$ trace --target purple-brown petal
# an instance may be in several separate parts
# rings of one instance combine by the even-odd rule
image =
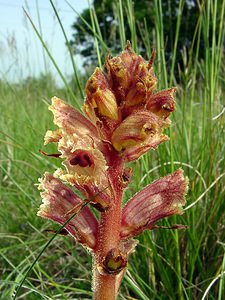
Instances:
[[[54,177],[50,173],[45,173],[44,177],[41,180],[39,187],[40,191],[42,189],[41,196],[43,200],[43,204],[41,205],[37,215],[45,218],[50,219],[62,225],[64,224],[73,213],[77,211],[77,213],[71,221],[64,227],[77,241],[90,248],[90,249],[94,249],[96,242],[96,238],[98,227],[98,223],[95,217],[87,206],[83,207],[80,211],[80,209],[84,202],[70,189],[59,180]]]
[[[52,105],[48,108],[53,112],[54,118],[54,122],[63,132],[62,131],[62,136],[66,134],[69,135],[76,135],[79,139],[79,136],[81,140],[83,136],[87,136],[91,138],[93,140],[98,140],[98,134],[97,129],[93,123],[80,113],[74,108],[60,99],[56,97],[52,97]]]
[[[183,170],[179,169],[172,174],[166,176],[160,179],[149,185],[139,192],[132,198],[128,202],[125,206],[122,211],[122,218],[121,237],[123,238],[132,237],[140,233],[146,229],[151,229],[154,223],[160,219],[173,215],[182,213],[181,207],[186,203],[185,198],[188,186],[188,180],[183,175]]]
[[[106,63],[106,67],[109,80],[111,87],[115,94],[119,104],[125,101],[125,107],[132,107],[138,104],[144,104],[146,100],[146,96],[151,95],[157,83],[157,80],[154,74],[150,64],[144,60],[141,56],[136,54],[128,43],[126,47],[123,52],[119,55],[115,57],[107,59]],[[154,58],[152,56],[152,61]]]
[[[93,175],[86,173],[81,174],[80,172],[71,172],[67,173],[67,172],[60,169],[57,169],[54,174],[55,177],[67,182],[74,187],[80,191],[98,210],[103,211],[107,210],[112,204],[112,193],[107,175],[105,172],[104,176],[99,176],[98,173],[94,173]],[[92,169],[92,166],[82,167],[78,166],[78,168],[85,169]],[[77,167],[76,165],[72,167]]]
[[[81,167],[90,167],[95,164],[91,156],[87,151],[81,150],[76,150],[73,154],[73,156],[69,161],[70,164],[73,165],[79,165]]]
[[[174,92],[175,94],[176,88],[169,88],[171,89],[161,91],[152,95],[150,95],[147,101],[146,108],[148,110],[154,113],[164,119],[166,119],[175,109]]]

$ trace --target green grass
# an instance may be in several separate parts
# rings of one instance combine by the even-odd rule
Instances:
[[[190,180],[190,186],[187,198],[187,205],[183,215],[159,222],[160,225],[183,224],[187,225],[189,229],[176,231],[159,229],[146,232],[140,236],[138,246],[129,259],[129,266],[121,287],[119,299],[203,299],[222,300],[225,292],[225,257],[224,253],[225,227],[224,217],[225,205],[225,163],[224,159],[225,147],[224,138],[225,128],[224,113],[219,115],[224,107],[224,27],[224,0],[219,10],[216,1],[207,1],[201,6],[192,45],[196,45],[195,51],[191,48],[186,50],[188,55],[183,54],[185,72],[180,72],[177,96],[177,109],[172,118],[173,123],[169,132],[171,141],[159,146],[158,150],[150,152],[134,164],[134,173],[133,180],[125,195],[126,199],[152,181],[178,168],[182,167]],[[0,81],[0,99],[1,103],[0,126],[0,178],[1,182],[0,195],[0,300],[10,299],[32,264],[33,268],[28,274],[16,299],[91,299],[91,259],[90,254],[70,238],[57,235],[39,258],[37,258],[52,236],[46,229],[58,229],[57,225],[40,219],[36,215],[41,200],[35,185],[44,171],[53,172],[58,162],[53,158],[46,158],[39,153],[39,149],[43,149],[43,137],[47,129],[53,129],[51,113],[47,109],[51,96],[56,95],[77,106],[81,104],[84,85],[79,77],[74,61],[70,60],[74,67],[74,75],[80,88],[76,95],[62,74],[66,86],[62,89],[58,89],[48,74],[44,80],[32,80],[25,85],[21,83],[16,85],[4,81]],[[157,49],[157,56],[154,68],[159,80],[159,90],[176,84],[177,79],[173,71],[176,64],[176,47],[179,36],[180,15],[178,16],[172,60],[167,64],[165,56],[165,44],[162,22],[162,2],[154,0],[155,22],[154,30],[155,41],[149,41],[148,29],[144,27],[143,36],[146,47],[146,59],[150,54],[150,44]],[[122,16],[122,1],[118,1],[116,13],[119,21],[119,29],[121,45],[128,39],[132,40],[133,47],[139,49],[136,34],[138,28],[132,15],[133,7],[131,1],[127,1],[127,19]],[[101,37],[95,12],[91,10],[93,24],[89,24],[94,36],[99,65],[103,64],[103,60],[107,47]],[[199,60],[200,36],[205,38],[207,46],[204,50],[204,59]],[[126,36],[124,30],[124,22],[128,22],[132,36]],[[48,146],[49,152],[54,150],[53,146]],[[57,69],[57,63],[50,54],[50,59],[54,61]],[[182,10],[183,1],[178,4]],[[40,35],[40,42],[46,47]],[[218,28],[219,35],[215,35]]]

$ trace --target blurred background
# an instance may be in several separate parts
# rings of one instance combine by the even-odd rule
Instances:
[[[54,128],[51,114],[48,110],[51,97],[56,95],[73,105],[80,111],[85,95],[85,82],[97,66],[104,68],[104,61],[108,54],[118,55],[124,48],[128,39],[134,49],[147,60],[156,48],[154,71],[158,79],[158,91],[174,86],[177,87],[176,99],[177,107],[172,117],[172,125],[167,133],[170,137],[170,141],[159,146],[158,150],[147,153],[133,165],[135,170],[132,182],[124,195],[124,203],[136,192],[154,180],[182,167],[190,182],[186,208],[183,215],[158,222],[158,225],[167,226],[174,224],[184,224],[188,228],[184,230],[155,229],[141,234],[136,252],[131,255],[128,269],[118,299],[214,299],[223,300],[225,292],[225,224],[224,220],[225,204],[224,120],[225,108],[225,39],[225,0],[212,1],[194,0],[100,0],[48,1],[40,0],[24,1],[0,0],[0,230],[0,299],[91,299],[91,256],[68,236],[57,235],[50,244],[46,246],[58,225],[40,219],[36,215],[41,199],[36,186],[39,178],[46,171],[53,173],[60,164],[56,159],[41,155],[40,150],[53,154],[56,150],[55,145],[43,146],[43,138],[46,131]]]
[[[58,84],[61,84],[59,77],[43,48],[25,13],[25,9],[40,32],[44,41],[51,52],[59,67],[68,77],[72,75],[72,68],[62,31],[61,31],[50,2],[41,0],[27,1],[12,0],[6,1],[2,0],[0,4],[1,19],[0,26],[0,53],[1,57],[0,64],[0,73],[1,79],[9,80],[11,82],[18,82],[29,77],[38,77],[42,74],[51,73],[55,77]],[[82,13],[84,9],[88,8],[88,1],[73,1],[73,6],[74,10],[64,1],[55,1],[55,7],[59,14],[65,30],[70,39],[74,32],[72,25],[77,19],[78,13]],[[78,62],[83,58],[77,57],[78,65],[81,66],[82,62]]]

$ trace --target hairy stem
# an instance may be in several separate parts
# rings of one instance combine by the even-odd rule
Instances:
[[[94,257],[94,276],[93,280],[94,298],[96,300],[114,300],[116,299],[121,277],[120,274],[116,275],[105,272],[99,271],[99,266],[101,266],[103,261],[110,250],[117,248],[119,244],[120,238],[121,212],[122,190],[123,190],[120,186],[119,179],[120,181],[122,167],[117,160],[117,164],[114,163],[110,170],[112,182],[114,193],[114,197],[113,202],[110,208],[105,212],[101,213],[100,225],[99,226],[98,242]]]

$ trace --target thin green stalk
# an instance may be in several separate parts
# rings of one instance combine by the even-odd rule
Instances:
[[[164,263],[161,259],[156,247],[156,245],[153,238],[151,232],[147,233],[148,241],[148,243],[150,247],[153,252],[154,262],[157,269],[160,270],[160,278],[162,279],[163,285],[165,288],[165,289],[169,291],[169,293],[173,293],[173,288],[172,283],[171,281],[164,265]]]
[[[138,52],[137,37],[135,21],[134,10],[134,5],[132,1],[131,0],[127,0],[127,20],[129,25],[131,36],[131,40],[132,48],[136,51],[134,52]]]
[[[225,247],[224,249],[224,253],[221,269],[221,274],[223,273],[224,275],[223,276],[221,276],[220,280],[219,285],[218,300],[223,300],[223,296],[225,291],[225,277],[224,271],[225,273]]]
[[[42,38],[42,37],[32,20],[31,18],[25,9],[23,9],[28,19],[32,26],[40,41],[43,47],[47,53],[49,57],[57,71],[61,78],[71,97],[75,102],[76,107],[79,109],[80,109],[80,104],[77,100],[76,97],[71,88],[67,82],[66,79],[62,73],[60,69],[56,63],[47,46]]]
[[[190,57],[188,65],[188,69],[192,79],[191,93],[190,102],[190,113],[189,120],[190,118],[189,125],[189,132],[188,143],[191,148],[192,142],[192,133],[193,125],[192,127],[193,115],[193,110],[194,98],[196,87],[196,81],[197,71],[199,52],[200,46],[200,42],[202,27],[202,10],[200,10],[200,13],[193,37],[192,46],[190,52]],[[197,35],[196,48],[195,52],[194,65],[190,63],[193,62],[192,54],[193,54],[194,43],[196,39],[196,35]]]
[[[43,36],[42,31],[41,21],[39,9],[38,0],[34,1],[36,2],[37,15],[38,19],[38,23],[39,27],[40,35]],[[48,72],[46,59],[44,49],[43,47],[42,50],[43,58],[45,70],[46,74]]]
[[[124,48],[126,44],[126,38],[124,22],[123,11],[122,0],[119,0],[119,6],[118,15],[119,25],[120,41],[122,49],[124,49]]]
[[[106,57],[109,52],[109,51],[108,47],[105,47],[104,44],[102,35],[98,20],[98,19],[95,9],[93,9],[92,12],[93,13],[94,27],[93,27],[95,31],[95,27],[96,29],[96,40],[98,40],[101,46],[101,49],[98,45],[100,56],[101,57],[103,57],[105,61],[105,59]],[[98,37],[100,38],[97,38]]]
[[[210,117],[212,117],[213,111],[213,107],[214,97],[216,85],[216,80],[215,80],[218,75],[218,74],[215,73],[215,64],[216,46],[216,35],[217,9],[217,1],[211,1],[212,11],[212,21],[211,19],[212,25],[212,42],[211,59],[210,86],[210,110],[211,114]]]
[[[89,6],[90,15],[91,19],[92,29],[94,33],[94,37],[95,47],[97,55],[99,67],[102,68],[102,64],[101,59],[100,50],[98,42],[98,39],[95,37],[96,33],[96,28],[94,18],[94,8],[90,6],[90,1],[88,0]]]
[[[83,22],[92,33],[94,37],[98,39],[98,40],[101,44],[103,49],[104,49],[104,51],[108,52],[109,50],[108,46],[106,44],[102,38],[102,36],[98,34],[88,22],[74,9],[68,1],[66,1],[67,3],[70,7],[77,15]]]
[[[157,73],[161,75],[162,72],[160,68],[161,68],[161,54],[160,47],[161,49],[160,41],[160,37],[159,20],[158,11],[157,2],[158,1],[154,0],[154,11],[155,15],[154,22],[156,34],[156,42],[157,60]],[[159,83],[159,90],[161,87],[161,80]]]
[[[161,63],[160,65],[161,71],[163,75],[163,80],[161,80],[161,84],[164,84],[163,88],[167,88],[168,84],[166,65],[165,59],[165,55],[164,36],[163,21],[162,4],[161,0],[155,0],[154,2],[155,6],[156,18],[156,27],[158,27],[157,32],[157,39],[158,51],[160,48],[160,57]],[[181,278],[182,277],[181,270],[180,250],[178,232],[175,232],[174,243],[175,241],[175,265],[177,276],[178,294],[178,298],[181,300],[183,299],[183,290]],[[172,172],[174,170],[174,166],[173,163],[174,159],[173,152],[174,154],[173,146],[173,142],[171,138],[170,141],[170,150],[171,168]],[[180,24],[180,20],[178,17],[177,25],[175,43],[175,48],[177,45],[179,30],[178,25]],[[174,69],[175,59],[176,57],[174,53],[172,64],[172,65]],[[172,130],[170,127],[170,134],[172,137]],[[180,1],[180,8],[182,3]],[[170,78],[171,78],[171,82],[173,73]]]
[[[225,33],[225,25],[224,27],[225,21],[224,15],[225,13],[225,0],[223,0],[221,6],[221,13],[220,18],[219,29],[217,47],[217,53],[215,59],[216,73],[219,74],[222,58],[223,48],[223,44]]]
[[[177,18],[176,29],[174,42],[173,47],[172,58],[172,62],[171,66],[170,75],[169,86],[171,86],[173,82],[174,76],[174,70],[176,59],[177,47],[179,35],[180,29],[181,20],[182,16],[182,13],[184,5],[184,0],[180,0],[178,9],[179,13],[177,14]]]
[[[162,4],[161,0],[154,0],[155,16],[155,25],[157,29],[157,37],[156,35],[157,43],[157,51],[160,55],[159,68],[158,72],[159,71],[161,75],[160,84],[159,88],[167,88],[168,86],[167,73],[165,57],[165,53],[164,36],[163,21]]]
[[[146,18],[144,18],[144,26],[143,30],[139,25],[139,29],[141,36],[142,40],[145,46],[147,57],[151,57],[151,52],[152,54],[151,48],[152,50],[151,40],[149,30],[147,26]]]
[[[68,39],[62,23],[56,8],[52,0],[50,0],[50,2],[51,4],[58,21],[63,34],[66,42],[66,45],[69,51],[71,62],[72,62],[73,70],[76,82],[77,85],[80,93],[81,99],[85,98],[84,97],[83,89],[80,82],[78,75],[76,64],[74,60],[74,56],[73,53],[72,48]]]
[[[207,208],[206,203],[204,209],[207,210],[207,219],[203,222],[200,221],[203,220],[202,213],[202,211],[200,214],[193,224],[192,231],[193,231],[192,235],[194,236],[196,234],[194,241],[195,243],[193,246],[193,255],[189,258],[191,259],[189,275],[189,281],[193,283],[194,270],[195,272],[196,265],[196,261],[198,261],[199,257],[200,250],[203,246],[204,240],[207,239],[207,231],[209,231],[209,228],[210,224],[214,218],[215,213],[219,208],[221,204],[219,199],[216,201],[214,201],[213,206],[210,211]],[[211,184],[203,194],[208,193],[219,179],[220,181],[222,177],[224,177],[225,173],[224,173],[219,176],[217,180],[216,180],[212,183]],[[200,232],[195,229],[199,229],[198,223],[204,224],[201,226],[201,230]]]
[[[161,0],[159,0],[159,10],[160,24],[161,32],[160,36],[161,42],[161,53],[162,63],[164,79],[165,87],[166,88],[168,87],[167,70],[166,68],[165,53],[164,35],[163,23],[163,19],[162,4]]]
[[[137,299],[148,300],[149,300],[149,297],[143,293],[143,292],[139,287],[137,283],[136,281],[135,283],[135,278],[131,276],[130,272],[126,272],[129,274],[125,275],[125,280],[132,291],[137,295],[138,295],[139,298]],[[158,295],[155,295],[156,299],[160,299],[160,298],[156,296]],[[141,281],[141,277],[139,277],[140,279]],[[135,273],[134,275],[136,275]]]

